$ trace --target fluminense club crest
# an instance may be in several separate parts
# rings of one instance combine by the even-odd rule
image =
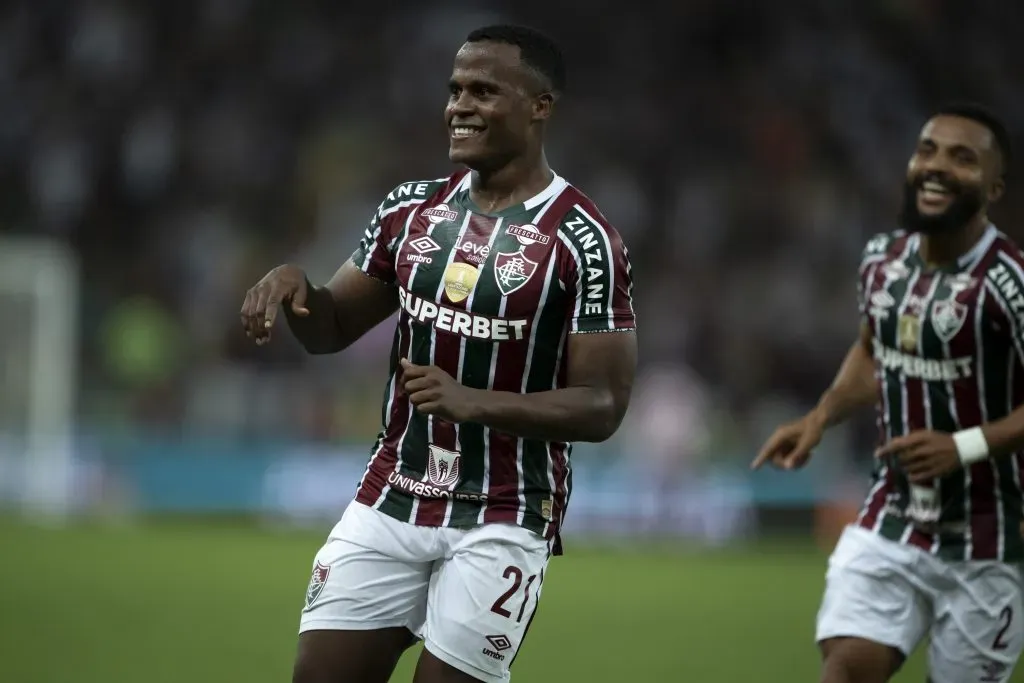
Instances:
[[[962,328],[966,320],[968,312],[968,306],[953,299],[933,302],[931,313],[931,320],[935,333],[944,343],[948,343]]]
[[[330,571],[330,566],[322,564],[321,562],[317,561],[313,569],[306,595],[306,605],[308,609],[320,596],[328,578]]]
[[[524,286],[536,270],[538,263],[526,258],[522,251],[515,252],[498,252],[493,262],[494,274],[498,287],[504,296],[508,296]]]

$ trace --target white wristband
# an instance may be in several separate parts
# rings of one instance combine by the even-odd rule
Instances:
[[[986,459],[989,455],[989,448],[981,427],[974,427],[954,433],[952,436],[962,464],[969,465]]]

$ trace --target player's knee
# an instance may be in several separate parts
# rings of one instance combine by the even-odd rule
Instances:
[[[900,667],[902,663],[902,656],[898,651],[879,644],[852,638],[827,640],[822,645],[823,661],[821,683],[887,683]]]

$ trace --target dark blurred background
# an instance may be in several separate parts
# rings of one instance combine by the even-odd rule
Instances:
[[[1021,3],[912,0],[767,3],[701,0],[674,3],[462,2],[126,2],[41,0],[0,5],[0,448],[0,501],[54,514],[127,521],[158,513],[218,514],[309,522],[313,532],[292,559],[302,568],[282,589],[299,598],[315,545],[350,498],[379,425],[390,322],[338,357],[308,358],[281,326],[270,347],[255,348],[243,337],[237,315],[245,290],[276,264],[295,261],[321,283],[349,256],[380,199],[401,181],[449,174],[442,114],[452,57],[469,30],[488,23],[524,22],[549,32],[562,43],[569,66],[569,91],[550,130],[549,159],[556,170],[592,197],[623,235],[633,255],[642,367],[628,421],[612,443],[578,448],[569,530],[594,541],[672,539],[671,544],[761,542],[771,530],[827,540],[860,503],[874,436],[870,415],[830,434],[816,463],[800,475],[749,474],[745,467],[771,428],[814,405],[856,333],[855,274],[861,247],[871,234],[892,229],[907,158],[930,109],[947,100],[978,100],[995,108],[1018,133],[1024,110]],[[1014,237],[1024,206],[1014,184],[993,218]],[[807,593],[799,628],[810,629],[818,587]],[[792,639],[812,673],[815,655],[802,632]],[[15,665],[20,680],[58,680]]]

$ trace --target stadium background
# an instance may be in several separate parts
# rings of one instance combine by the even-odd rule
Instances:
[[[251,0],[157,3],[45,1],[5,3],[0,12],[0,506],[0,681],[24,683],[288,681],[297,620],[313,552],[353,492],[378,423],[388,325],[339,357],[311,360],[281,331],[269,348],[246,344],[236,317],[244,291],[274,264],[294,260],[321,282],[348,256],[382,194],[400,181],[449,173],[441,115],[451,59],[467,30],[491,22],[524,21],[549,31],[566,46],[571,86],[550,133],[549,157],[556,169],[594,198],[627,239],[634,259],[642,364],[630,418],[612,443],[578,447],[564,558],[555,560],[535,628],[513,672],[520,681],[816,680],[813,624],[828,547],[864,491],[873,429],[869,417],[830,434],[813,466],[801,474],[749,473],[745,467],[772,426],[805,410],[826,385],[855,331],[854,268],[865,238],[892,225],[906,157],[928,108],[948,98],[985,100],[1019,129],[1024,103],[1018,77],[1024,5],[933,0],[765,3],[694,0],[646,9],[603,1],[579,3],[262,3]],[[1012,189],[996,221],[1014,237],[1024,212],[1023,194]],[[899,679],[924,680],[919,659]]]

